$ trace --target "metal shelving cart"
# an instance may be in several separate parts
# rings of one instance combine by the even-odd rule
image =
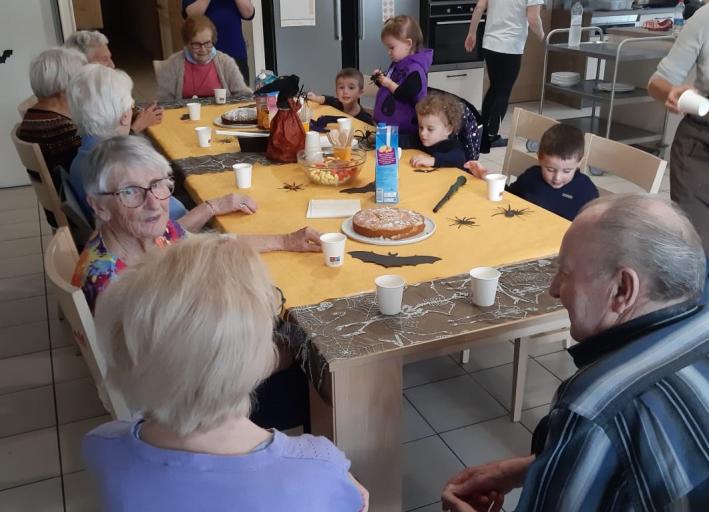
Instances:
[[[551,38],[559,34],[569,33],[569,29],[556,29],[549,32],[545,40],[545,52],[539,114],[543,114],[545,94],[547,89],[580,96],[591,101],[591,115],[582,117],[562,120],[563,123],[573,125],[584,131],[628,144],[656,145],[657,150],[661,148],[667,121],[666,112],[663,123],[662,132],[658,133],[619,122],[613,121],[614,107],[618,105],[649,103],[654,101],[645,88],[637,87],[631,92],[617,92],[617,87],[620,62],[626,62],[661,59],[666,55],[668,50],[655,46],[640,47],[638,43],[643,43],[674,40],[673,35],[631,38],[627,38],[617,43],[603,41],[603,32],[600,27],[582,27],[582,32],[590,32],[591,37],[598,36],[599,41],[582,42],[578,47],[571,46],[567,43],[551,43]],[[578,55],[596,59],[596,70],[594,79],[583,79],[576,85],[568,87],[554,84],[547,80],[548,57],[550,52]],[[612,66],[612,75],[610,80],[601,80],[600,75],[601,61],[606,61],[606,73]],[[611,85],[610,91],[601,91],[597,89],[598,84],[605,81],[610,81]],[[601,109],[603,105],[607,105],[607,118],[600,117]]]

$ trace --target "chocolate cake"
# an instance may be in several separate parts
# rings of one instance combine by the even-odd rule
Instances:
[[[257,112],[255,108],[236,108],[221,115],[221,122],[226,125],[252,125],[257,123]]]

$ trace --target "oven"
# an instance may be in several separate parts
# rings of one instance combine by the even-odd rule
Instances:
[[[470,18],[476,4],[475,0],[462,1],[434,0],[421,0],[420,15],[420,22],[424,37],[426,46],[433,49],[433,60],[432,71],[443,70],[460,69],[481,66],[483,59],[481,49],[485,26],[485,16],[482,17],[478,26],[476,48],[470,53],[465,51],[464,42],[468,32]]]

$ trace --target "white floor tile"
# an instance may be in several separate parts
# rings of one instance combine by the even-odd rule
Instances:
[[[10,357],[41,351],[49,349],[49,337],[47,321],[43,321],[26,324],[0,328],[0,359]]]
[[[53,349],[54,377],[56,382],[61,382],[68,381],[91,376],[82,356],[78,354],[73,346],[68,346]]]
[[[0,210],[0,225],[10,224],[22,222],[39,222],[38,207],[33,207],[11,210]]]
[[[36,431],[0,439],[0,458],[3,462],[0,466],[0,490],[59,476],[59,462],[57,446],[57,437],[55,427]]]
[[[10,489],[0,491],[0,509],[4,512],[64,512],[63,509],[61,489],[61,482],[59,478],[52,478],[40,482],[24,485]]]
[[[441,512],[442,506],[440,501],[423,507],[419,507],[411,510],[410,512]]]
[[[521,417],[521,424],[531,432],[533,433],[537,425],[542,418],[548,414],[550,408],[550,404],[546,404],[541,406],[529,409],[523,411]]]
[[[438,436],[434,436],[402,445],[403,489],[403,510],[408,510],[430,504],[440,499],[442,488],[449,478],[462,469],[463,465],[445,445]]]
[[[35,237],[39,236],[41,233],[39,222],[35,221],[27,222],[8,224],[0,226],[0,241],[5,240],[11,240]]]
[[[26,255],[35,254],[42,254],[42,249],[40,241],[40,237],[25,238],[13,240],[0,241],[0,260]]]
[[[404,389],[414,386],[425,384],[455,376],[465,374],[464,370],[449,356],[445,356],[417,362],[405,365],[403,371],[403,385]]]
[[[15,277],[11,277],[0,279],[0,302],[8,301],[27,298],[40,296],[44,296],[46,292],[44,277],[44,273],[34,273],[36,274],[22,275]]]
[[[403,403],[403,429],[402,442],[408,442],[435,434],[433,430],[405,397],[402,397]]]
[[[52,382],[50,356],[48,351],[44,351],[0,360],[0,395],[43,386],[50,385]]]
[[[91,377],[88,377],[66,382],[57,382],[56,387],[57,408],[59,423],[63,424],[105,415],[107,412],[103,406],[98,396],[96,385]]]
[[[43,263],[41,254],[36,254],[17,256],[10,258],[0,260],[0,279],[27,275],[44,272]]]
[[[38,388],[30,389],[10,394],[0,395],[0,438],[55,426],[54,398],[51,385]]]
[[[523,409],[534,407],[550,402],[561,381],[531,358],[528,363],[527,376],[523,404]],[[475,373],[473,377],[489,392],[509,410],[511,401],[511,394],[513,365],[510,364]]]
[[[567,379],[576,373],[577,369],[570,354],[565,350],[543,356],[537,357],[535,360],[543,366],[562,381]]]
[[[30,208],[37,206],[37,200],[33,189],[30,185],[23,187],[17,187],[0,190],[0,211],[12,210]]]
[[[439,432],[450,430],[504,415],[507,411],[496,401],[477,383],[468,374],[458,377],[410,389],[405,392],[406,396],[434,429]]]
[[[470,347],[470,356],[469,363],[462,366],[467,372],[473,372],[498,366],[512,362],[514,358],[514,348],[509,342],[492,343],[475,345]]]
[[[536,357],[564,350],[562,338],[561,334],[558,341],[544,342],[536,341],[532,339],[529,344],[529,356]]]
[[[95,487],[89,474],[85,471],[78,472],[64,475],[64,484],[66,503],[66,512],[94,512],[100,510],[100,505]]]
[[[70,473],[80,471],[84,469],[84,465],[81,447],[81,443],[84,435],[98,426],[111,420],[110,414],[59,426],[62,462],[64,473]]]
[[[45,320],[47,319],[46,305],[44,297],[34,297],[30,298],[3,302],[0,308],[0,327],[4,327],[20,325]]]
[[[75,344],[69,323],[70,322],[60,320],[55,316],[49,319],[49,335],[52,348],[56,348],[66,346],[74,346]]]

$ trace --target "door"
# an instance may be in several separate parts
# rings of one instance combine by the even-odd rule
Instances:
[[[170,4],[169,0],[156,0],[156,5],[158,16],[158,20],[160,35],[162,54],[162,58],[165,59],[173,53],[172,45],[172,28],[170,14]]]
[[[331,95],[334,94],[335,76],[342,66],[342,41],[340,0],[316,0],[315,5],[315,26],[303,26],[281,27],[280,4],[288,0],[273,1],[273,18],[277,74],[282,75],[295,74],[299,76],[305,89]]]

